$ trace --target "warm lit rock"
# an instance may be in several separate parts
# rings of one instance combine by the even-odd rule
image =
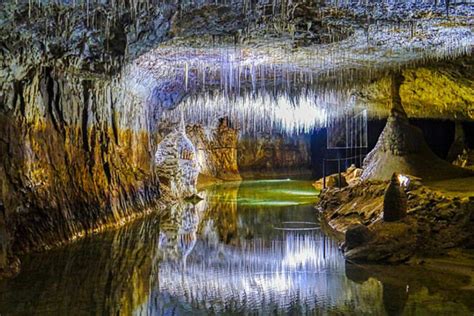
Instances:
[[[391,90],[392,102],[391,113],[387,120],[386,125],[372,151],[364,158],[363,172],[360,179],[367,180],[389,180],[394,172],[402,174],[407,174],[426,179],[434,179],[453,178],[473,175],[470,172],[454,166],[438,157],[434,154],[428,146],[420,129],[410,124],[407,116],[401,103],[400,90],[403,81],[400,74],[394,74],[392,79]]]
[[[201,174],[211,177],[226,181],[237,181],[241,180],[237,164],[237,145],[239,136],[238,131],[230,126],[227,118],[222,118],[217,121],[216,126],[206,127],[199,125],[188,126],[187,130],[193,143],[196,144],[198,160]]]
[[[404,81],[400,88],[401,101],[406,112],[410,118],[432,118],[466,120],[474,120],[474,59],[470,56],[454,62],[446,61],[420,67],[414,67],[403,71]],[[390,76],[381,79],[357,92],[361,101],[369,104],[369,113],[374,116],[388,116],[390,109]]]
[[[345,255],[348,259],[363,261],[401,262],[415,256],[431,255],[440,256],[448,249],[459,247],[472,247],[473,229],[473,220],[474,204],[472,199],[466,197],[462,198],[456,197],[456,188],[447,189],[443,192],[425,185],[417,184],[408,188],[407,215],[404,219],[394,222],[387,222],[383,220],[384,214],[384,197],[388,181],[364,181],[356,185],[340,189],[331,189],[323,191],[320,195],[319,207],[322,212],[322,217],[341,240],[350,228],[361,224],[367,227],[370,231],[372,238],[368,241],[347,251]],[[457,186],[472,185],[474,178],[457,179],[452,185]]]
[[[355,165],[351,165],[347,170],[341,173],[341,182],[339,185],[339,174],[333,174],[326,177],[326,188],[336,188],[344,187],[350,185],[354,185],[360,182],[360,177],[362,174],[363,169],[357,168]],[[324,186],[323,179],[319,179],[312,184],[318,190],[322,190]]]
[[[279,134],[261,133],[254,136],[249,135],[242,138],[238,144],[238,163],[241,173],[249,177],[254,177],[259,176],[263,177],[280,174],[295,175],[309,173],[311,164],[310,140],[308,135],[300,135],[296,137],[286,136]]]

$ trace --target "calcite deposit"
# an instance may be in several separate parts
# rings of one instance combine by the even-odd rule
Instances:
[[[155,156],[155,167],[157,171],[158,178],[162,186],[162,191],[167,199],[176,200],[188,198],[196,194],[196,190],[197,180],[199,172],[199,168],[196,150],[193,144],[186,135],[184,122],[180,129],[169,134],[158,144]]]
[[[219,180],[230,181],[237,181],[241,180],[239,169],[237,163],[237,158],[239,131],[230,126],[228,118],[224,117],[217,120],[212,126],[204,127],[201,125],[190,125],[187,129],[191,140],[195,145],[197,149],[198,160],[201,175]]]

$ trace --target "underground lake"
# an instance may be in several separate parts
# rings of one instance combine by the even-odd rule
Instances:
[[[4,315],[67,315],[71,313],[79,315],[114,315],[118,313],[130,315],[285,314],[348,315],[429,315],[469,315],[473,303],[465,276],[450,273],[406,266],[364,265],[346,262],[335,240],[325,233],[314,210],[317,193],[309,180],[274,179],[249,181],[210,186],[199,192],[204,199],[196,203],[177,204],[161,216],[153,215],[116,229],[79,240],[68,245],[45,253],[27,255],[22,260],[22,271],[15,279],[0,281],[0,309]]]

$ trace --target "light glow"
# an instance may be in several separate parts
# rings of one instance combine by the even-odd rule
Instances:
[[[400,174],[398,176],[398,180],[400,184],[400,186],[405,188],[409,186],[410,182],[410,178],[407,176]]]

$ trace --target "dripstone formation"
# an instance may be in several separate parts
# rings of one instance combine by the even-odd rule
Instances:
[[[387,222],[397,221],[402,219],[406,216],[407,208],[407,197],[403,188],[400,183],[398,173],[393,173],[392,177],[384,195],[383,212],[383,220]]]

